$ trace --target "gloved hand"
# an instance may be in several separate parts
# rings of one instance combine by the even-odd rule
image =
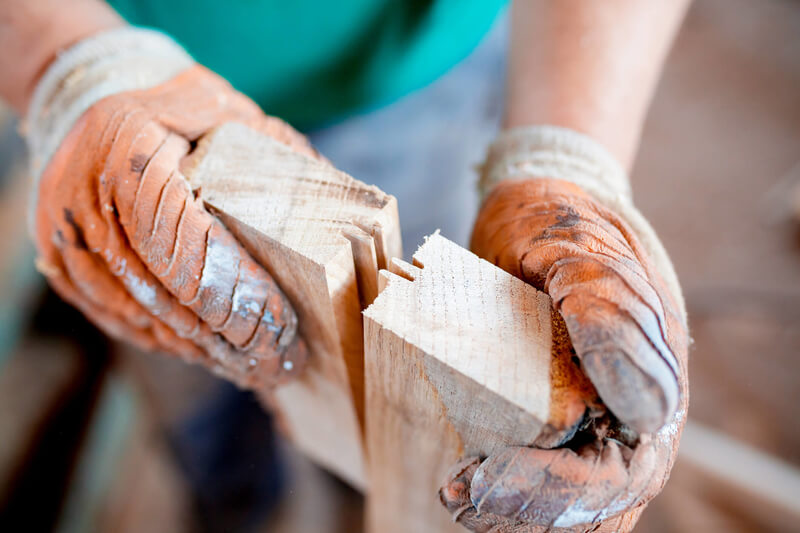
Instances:
[[[300,371],[307,356],[304,343],[296,336],[296,314],[269,274],[260,267],[219,221],[205,210],[200,191],[192,191],[180,168],[200,137],[216,126],[231,121],[243,123],[309,156],[319,157],[303,136],[281,121],[264,115],[257,105],[233,89],[227,82],[194,62],[173,41],[156,32],[122,27],[90,38],[63,52],[39,80],[27,117],[28,136],[35,179],[32,228],[39,256],[36,264],[58,293],[111,335],[134,343],[146,350],[161,350],[204,365],[244,387],[270,386]]]
[[[476,221],[471,245],[477,254],[549,294],[565,322],[581,369],[590,378],[610,412],[588,414],[581,433],[558,449],[509,448],[485,459],[468,458],[455,466],[440,492],[442,502],[460,523],[475,531],[509,532],[582,531],[630,531],[646,503],[662,489],[674,461],[688,400],[687,381],[688,332],[682,298],[672,266],[656,236],[632,204],[625,174],[604,149],[583,135],[551,126],[516,129],[502,135],[490,150],[482,184],[491,189]]]

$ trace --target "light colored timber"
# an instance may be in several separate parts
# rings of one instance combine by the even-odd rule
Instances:
[[[368,532],[434,532],[463,531],[440,504],[437,492],[449,469],[463,456],[484,456],[510,445],[555,445],[572,432],[585,410],[582,391],[571,385],[569,345],[563,345],[549,297],[437,234],[430,236],[413,257],[415,266],[393,259],[390,272],[382,271],[382,291],[365,313],[365,360],[368,466],[370,490],[367,513]]]
[[[396,198],[358,181],[326,163],[292,152],[288,147],[239,124],[225,124],[200,142],[186,175],[194,189],[198,189],[208,208],[213,211],[262,266],[270,272],[292,303],[298,315],[300,332],[311,348],[310,363],[298,380],[279,387],[267,401],[277,407],[279,416],[293,441],[310,457],[360,489],[365,487],[363,436],[363,338],[361,310],[376,297],[378,269],[387,266],[387,258],[402,255]]]

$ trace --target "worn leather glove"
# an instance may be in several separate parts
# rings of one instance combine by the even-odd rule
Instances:
[[[688,334],[682,298],[672,266],[654,233],[632,204],[625,174],[599,144],[575,132],[552,127],[515,129],[502,135],[491,148],[482,183],[489,191],[475,225],[471,246],[477,254],[549,294],[565,322],[577,357],[574,361],[593,382],[608,411],[588,410],[581,432],[557,449],[509,448],[487,458],[468,458],[456,465],[439,493],[443,503],[458,521],[474,531],[510,532],[583,531],[631,531],[646,503],[662,489],[674,461],[687,407],[687,362]]]
[[[173,41],[156,32],[122,27],[88,39],[63,52],[44,74],[37,87],[26,120],[35,179],[32,228],[39,256],[36,264],[56,291],[112,336],[135,343],[145,350],[160,350],[206,366],[244,387],[270,386],[298,372],[306,359],[306,348],[296,334],[296,315],[270,275],[258,264],[217,219],[206,211],[198,192],[192,190],[181,172],[181,164],[201,137],[216,126],[230,121],[243,123],[307,155],[318,157],[305,138],[282,121],[264,115],[257,105],[233,89],[227,82],[194,62]]]

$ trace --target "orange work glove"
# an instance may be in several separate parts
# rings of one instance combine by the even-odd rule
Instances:
[[[214,127],[229,121],[244,123],[311,157],[318,157],[305,138],[282,121],[264,115],[257,105],[233,89],[226,81],[193,62],[180,48],[162,34],[123,27],[88,39],[63,53],[45,73],[36,90],[27,119],[34,175],[37,179],[32,224],[38,255],[37,265],[57,292],[112,336],[134,343],[145,350],[160,350],[206,366],[244,387],[270,386],[301,370],[307,350],[296,334],[296,316],[287,299],[269,276],[216,218],[207,212],[197,191],[192,191],[181,171],[181,164],[200,138]]]
[[[459,522],[476,532],[538,532],[631,531],[644,507],[664,486],[674,461],[688,401],[687,364],[688,336],[682,299],[672,267],[654,233],[632,205],[624,174],[598,144],[579,134],[549,126],[508,131],[492,147],[483,182],[492,187],[476,221],[471,245],[475,253],[549,294],[565,322],[577,356],[576,363],[592,381],[609,412],[588,411],[581,432],[557,449],[511,447],[484,460],[469,457],[456,466],[440,491],[441,500]]]

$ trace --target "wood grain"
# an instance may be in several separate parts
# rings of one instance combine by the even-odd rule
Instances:
[[[368,464],[370,491],[367,514],[369,532],[427,532],[463,531],[440,504],[436,493],[448,471],[462,456],[484,456],[510,445],[555,446],[570,434],[586,412],[585,398],[594,393],[569,374],[571,351],[562,336],[548,296],[437,234],[430,236],[414,256],[415,267],[394,259],[388,271],[382,271],[382,293],[364,313]]]
[[[206,205],[276,280],[298,313],[300,332],[313,353],[301,378],[262,396],[278,409],[280,417],[294,442],[309,456],[360,489],[365,487],[362,429],[364,413],[362,308],[370,303],[377,293],[377,271],[386,266],[388,257],[402,255],[396,200],[374,187],[363,184],[330,165],[292,151],[283,144],[239,124],[225,124],[202,139],[183,167],[192,187],[204,200]]]

